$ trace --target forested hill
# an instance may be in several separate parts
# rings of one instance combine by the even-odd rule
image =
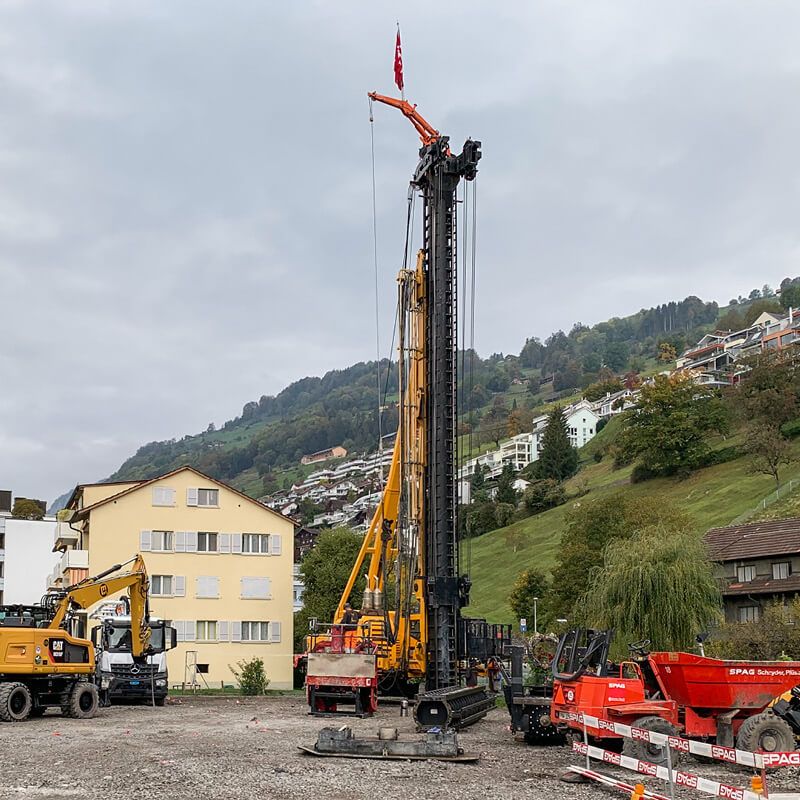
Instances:
[[[117,480],[150,478],[184,464],[191,465],[256,497],[291,483],[301,473],[299,462],[302,455],[340,444],[351,454],[375,450],[378,437],[378,405],[376,393],[376,363],[367,362],[296,381],[277,395],[246,403],[239,417],[195,435],[144,445],[107,479]],[[533,411],[546,401],[571,394],[611,372],[618,374],[655,368],[664,341],[678,352],[716,324],[721,313],[717,304],[690,297],[588,327],[577,323],[567,334],[560,330],[543,341],[530,337],[517,355],[495,354],[486,359],[474,358],[473,374],[465,377],[465,385],[472,388],[463,405],[472,412],[472,425],[478,427],[483,419],[521,410]],[[392,364],[382,362],[383,432],[394,431],[397,423],[397,378]],[[774,299],[758,301],[757,306],[776,304]],[[752,313],[745,298],[741,309]]]

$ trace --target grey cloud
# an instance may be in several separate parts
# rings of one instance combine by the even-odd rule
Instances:
[[[50,498],[76,481],[102,478],[142,442],[191,433],[237,414],[245,401],[278,391],[290,380],[374,357],[370,136],[366,90],[391,91],[394,20],[401,13],[408,96],[458,147],[468,134],[485,143],[479,185],[477,345],[482,352],[518,350],[525,338],[691,294],[723,301],[764,281],[796,273],[798,200],[796,144],[800,117],[795,101],[800,76],[795,39],[800,13],[795,3],[679,2],[387,4],[84,1],[4,3],[0,23],[0,487]],[[405,196],[418,145],[411,129],[395,111],[375,108],[382,347],[388,352],[396,270],[402,258]]]

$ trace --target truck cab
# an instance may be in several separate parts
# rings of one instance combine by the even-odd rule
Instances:
[[[92,631],[92,638],[97,654],[96,674],[102,702],[105,706],[123,701],[140,701],[161,706],[165,703],[168,691],[167,651],[176,645],[176,631],[164,621],[154,618],[150,619],[151,636],[150,640],[151,652],[146,657],[134,660],[131,650],[132,635],[130,615],[116,614],[102,619]]]

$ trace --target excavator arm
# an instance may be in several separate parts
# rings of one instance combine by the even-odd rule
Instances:
[[[130,598],[130,607],[132,640],[132,656],[139,657],[146,654],[149,648],[150,636],[148,594],[149,582],[145,565],[141,555],[137,554],[129,571],[119,572],[125,565],[118,564],[94,577],[89,577],[65,589],[63,595],[55,608],[55,613],[49,627],[56,628],[60,627],[71,609],[86,609],[117,592],[127,590]]]

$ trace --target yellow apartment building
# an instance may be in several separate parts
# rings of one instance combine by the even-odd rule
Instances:
[[[64,553],[51,583],[64,585],[131,559],[138,551],[144,556],[150,579],[150,603],[152,615],[169,621],[177,629],[178,647],[168,654],[169,683],[173,685],[192,680],[218,687],[235,681],[230,666],[245,658],[262,657],[271,688],[292,688],[293,671],[293,521],[223,483],[187,466],[149,481],[77,485],[66,506],[76,514],[71,527],[59,524],[54,549]]]

